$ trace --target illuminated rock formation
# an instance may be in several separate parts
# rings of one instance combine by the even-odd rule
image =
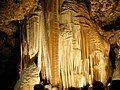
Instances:
[[[37,66],[33,63],[30,63],[32,64],[28,64],[30,65],[25,68],[24,69],[21,73],[20,78],[17,82],[14,88],[14,90],[34,90],[34,88],[33,88],[35,84],[39,84],[40,81],[39,76],[39,71]]]
[[[107,42],[100,36],[99,35],[96,29],[98,29],[92,21],[89,16],[89,14],[86,7],[85,8],[85,4],[81,3],[77,4],[79,3],[72,1],[67,1],[69,2],[64,2],[62,6],[63,6],[61,11],[60,14],[60,28],[61,28],[59,40],[59,55],[60,69],[62,77],[63,86],[66,88],[73,86],[78,87],[83,87],[85,84],[94,82],[92,81],[94,80],[98,80],[103,82],[104,84],[107,81],[110,69],[108,69],[109,65],[110,65],[108,60],[109,60],[108,56],[109,52],[109,47],[110,49],[108,42]]]
[[[46,82],[51,84],[51,86],[58,86],[64,89],[71,87],[82,87],[87,84],[90,84],[96,80],[98,80],[106,84],[109,77],[113,77],[113,80],[120,80],[120,64],[119,60],[120,48],[120,17],[119,19],[120,13],[120,2],[117,0],[5,0],[4,5],[0,6],[0,14],[1,12],[0,21],[0,55],[2,55],[1,62],[5,62],[9,61],[9,56],[11,61],[15,62],[16,67],[12,66],[18,69],[16,71],[18,76],[21,75],[15,86],[15,90],[33,90],[33,87],[35,84],[42,83],[46,80]],[[1,70],[0,74],[2,75],[4,72],[3,68]],[[2,68],[8,65],[1,65]],[[40,72],[41,77],[38,76]],[[14,54],[12,53],[14,50]],[[16,58],[12,57],[16,56]],[[10,64],[13,65],[14,63]],[[13,60],[16,59],[16,61]],[[110,74],[113,73],[113,75]]]

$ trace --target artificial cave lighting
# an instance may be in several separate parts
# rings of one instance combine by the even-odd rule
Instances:
[[[85,86],[91,90],[94,89],[94,83],[96,82],[101,83],[105,90],[120,90],[120,28],[120,0],[1,0],[0,3],[0,90],[35,90],[37,87],[41,90],[40,87],[49,90],[71,90],[75,89],[84,90]]]
[[[24,63],[29,61],[26,60],[31,60],[35,57],[37,57],[37,61],[38,73],[41,72],[42,76],[41,80],[44,79],[48,80],[53,86],[58,85],[62,85],[63,89],[71,87],[82,87],[86,85],[87,84],[92,84],[93,80],[98,80],[106,84],[108,72],[106,72],[106,69],[109,65],[108,58],[109,44],[97,33],[96,29],[99,29],[99,27],[95,26],[94,22],[90,22],[91,20],[86,7],[84,3],[79,3],[79,4],[73,0],[74,1],[69,1],[69,0],[64,2],[61,8],[60,13],[58,12],[59,4],[58,0],[54,1],[56,2],[51,3],[51,6],[52,10],[48,10],[46,11],[48,16],[46,17],[44,15],[44,11],[42,6],[39,6],[40,9],[38,11],[34,11],[34,14],[29,17],[26,17],[25,23],[22,27],[21,34],[22,42],[21,47],[22,47],[21,51],[22,53],[21,57],[22,61],[21,63],[25,65],[21,68],[25,68],[27,67]],[[47,20],[46,22],[45,17]],[[30,57],[25,57],[28,56]]]

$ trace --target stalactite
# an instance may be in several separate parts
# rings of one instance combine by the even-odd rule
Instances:
[[[32,61],[32,57],[33,59],[38,52],[38,46],[39,38],[38,40],[39,36],[39,33],[38,35],[39,29],[39,23],[38,25],[39,21],[38,23],[39,17],[36,15],[32,15],[31,17],[27,16],[23,21],[22,23],[21,21],[21,25],[23,23],[22,29],[20,30],[22,30],[21,33],[21,50],[22,56],[21,57],[22,61],[21,59],[23,67],[23,68],[27,67],[27,65],[30,61],[31,59]]]
[[[34,58],[37,54],[38,59],[37,61],[37,65],[40,73],[41,70],[43,78],[44,79],[50,80],[51,74],[50,62],[48,50],[48,46],[46,37],[45,33],[46,34],[45,26],[44,22],[45,24],[44,10],[42,6],[41,7],[41,2],[40,5],[37,6],[34,12],[25,19],[26,23],[25,21],[24,26],[22,29],[22,45],[21,43],[22,51],[21,49],[22,55],[22,62],[23,60],[22,64],[24,65],[23,68],[26,68],[28,64],[28,62],[31,62],[32,58]]]
[[[22,69],[26,68],[27,64],[27,61],[30,59],[26,56],[28,56],[28,48],[27,37],[26,33],[27,34],[26,21],[25,20],[22,22],[20,23],[24,23],[23,24],[20,30],[21,30],[21,65],[20,63],[21,67],[21,72],[22,70]]]
[[[22,51],[21,49],[22,54],[21,58],[23,62],[22,61],[23,68],[27,67],[28,62],[30,62],[30,58],[31,60],[34,56],[35,58],[35,56],[38,52],[38,47],[35,46],[35,45],[39,46],[36,44],[38,44],[38,40],[36,40],[36,37],[39,37],[39,35],[35,35],[35,34],[38,29],[37,27],[37,30],[35,26],[37,26],[36,21],[37,23],[36,19],[39,17],[35,16],[33,16],[29,18],[29,17],[26,18],[23,23],[24,23],[22,29],[22,36],[21,34],[22,38],[22,45],[21,43]]]
[[[86,58],[85,43],[84,35],[81,30],[82,29],[79,23],[79,18],[76,16],[79,15],[78,10],[80,8],[77,3],[73,1],[74,2],[69,1],[64,3],[60,14],[60,26],[61,30],[59,38],[59,58],[61,71],[62,75],[62,79],[64,88],[67,88],[72,86],[79,87],[80,87],[80,83],[82,84],[85,83],[83,79],[86,77],[83,74],[84,70],[83,69],[85,64],[84,62]],[[84,86],[82,85],[81,85],[82,88]],[[82,82],[84,83],[81,83]]]
[[[50,5],[45,8],[44,8],[46,4],[40,3],[39,10],[36,9],[33,16],[27,18],[27,23],[25,31],[22,32],[23,41],[22,42],[22,59],[26,59],[26,55],[28,60],[32,59],[36,55],[38,55],[38,64],[39,73],[41,70],[42,74],[42,78],[45,79],[50,80],[50,82],[53,86],[62,84],[64,89],[70,87],[82,87],[87,84],[91,84],[94,80],[99,80],[103,82],[104,84],[107,80],[107,72],[106,68],[108,67],[108,57],[109,45],[98,33],[96,29],[98,29],[94,23],[90,18],[89,13],[84,3],[80,2],[81,3],[78,3],[74,0],[68,0],[62,1],[64,0],[60,1],[63,2],[60,6],[59,5],[60,0],[53,0]]]
[[[44,9],[45,8],[41,7],[41,11],[37,12],[39,13],[38,16],[39,17],[38,22],[39,27],[38,36],[39,43],[38,46],[39,50],[38,57],[38,65],[39,71],[43,72],[42,73],[43,79],[51,80],[51,70],[50,61],[48,49],[48,46],[46,34],[47,33],[45,29],[45,20],[44,13]]]
[[[38,45],[38,40],[36,40],[38,36],[39,38],[39,34],[37,37],[36,32],[38,29],[38,27],[36,30],[37,23],[37,19],[40,17],[33,15],[35,16],[30,17],[28,20],[27,25],[28,23],[28,28],[27,33],[28,31],[27,36],[28,43],[29,49],[29,53],[30,59],[34,57],[38,51],[38,47],[34,47],[36,46],[37,43]]]
[[[107,76],[105,75],[108,75],[106,69],[109,66],[104,62],[108,62],[109,45],[108,44],[105,40],[101,38],[96,30],[97,28],[94,27],[95,24],[92,21],[89,16],[89,14],[87,11],[87,9],[83,3],[79,3],[79,4],[73,0],[74,1],[71,1],[67,0],[69,1],[64,1],[61,9],[60,16],[60,26],[59,45],[59,53],[60,71],[63,84],[63,87],[66,88],[73,86],[78,87],[83,87],[85,84],[90,83],[90,84],[92,83],[94,79],[102,81],[104,84],[107,80]],[[94,66],[97,64],[99,66]],[[103,77],[101,76],[105,76],[105,78]]]
[[[22,40],[21,47],[22,47],[21,51],[22,55],[21,57],[23,62],[21,63],[26,65],[22,68],[24,69],[29,68],[29,65],[35,61],[30,61],[33,60],[35,56],[37,59],[37,67],[35,67],[39,70],[35,73],[39,74],[40,70],[42,72],[42,76],[43,78],[41,79],[45,79],[50,80],[51,76],[51,74],[50,61],[48,52],[46,36],[45,34],[46,34],[45,26],[44,22],[45,24],[44,11],[43,13],[44,9],[41,6],[41,2],[40,4],[39,2],[40,6],[39,4],[35,9],[34,13],[30,14],[25,20],[24,25],[23,25],[21,35],[22,33]],[[26,87],[26,89],[28,89],[33,90],[33,86],[29,86],[30,82],[25,82],[28,83],[28,87]],[[21,80],[23,78],[22,74],[19,81],[23,84]],[[25,88],[24,86],[26,86],[26,83],[25,85],[19,86],[16,87],[20,87]],[[36,83],[40,82],[42,81],[36,81],[38,82]],[[25,72],[23,69],[23,73]],[[29,73],[28,73],[26,74],[31,74]],[[26,80],[25,77],[24,79]],[[39,76],[38,79],[39,80]]]
[[[51,68],[51,78],[52,76],[51,81],[51,83],[54,85],[56,85],[60,82],[59,77],[58,61],[58,43],[59,29],[59,23],[58,12],[59,4],[58,0],[52,0],[50,5],[48,9],[47,7],[48,11],[47,9],[48,14],[47,18],[48,22],[48,28],[47,26],[49,34],[48,37],[49,38],[48,41],[48,46],[49,48],[48,47],[49,51],[50,58]]]

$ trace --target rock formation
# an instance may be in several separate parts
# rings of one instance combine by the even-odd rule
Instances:
[[[106,84],[109,77],[113,77],[113,80],[120,80],[120,48],[120,17],[119,19],[120,13],[120,4],[119,0],[2,0],[0,3],[0,63],[0,76],[5,78],[1,78],[0,83],[2,86],[7,82],[7,78],[10,83],[11,84],[7,83],[7,87],[1,87],[5,90],[13,90],[14,84],[16,90],[33,90],[33,86],[36,84],[45,82],[49,83],[53,86],[62,86],[62,88],[77,87],[82,87],[87,84],[91,84],[94,80],[98,80]],[[39,77],[39,73],[42,75]],[[9,76],[13,78],[11,80]],[[8,87],[12,86],[11,88]]]

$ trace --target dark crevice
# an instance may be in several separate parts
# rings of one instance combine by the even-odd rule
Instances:
[[[102,29],[106,31],[115,30],[120,30],[120,17],[117,17],[117,19],[113,21],[112,21],[108,24],[103,25],[102,28]]]
[[[15,4],[20,3],[21,0],[14,0]]]
[[[7,0],[0,0],[0,5],[2,5],[6,4]]]
[[[115,51],[115,49],[117,46],[117,44],[111,44],[110,47],[109,57],[113,68],[114,70],[116,68],[115,63],[115,62],[117,58]]]
[[[18,79],[19,76],[18,63],[20,55],[20,51],[19,46],[20,48],[19,36],[19,32],[18,30],[11,36],[9,36],[3,32],[0,32],[0,38],[2,39],[2,43],[0,45],[0,90],[15,90],[13,89],[15,84]]]

